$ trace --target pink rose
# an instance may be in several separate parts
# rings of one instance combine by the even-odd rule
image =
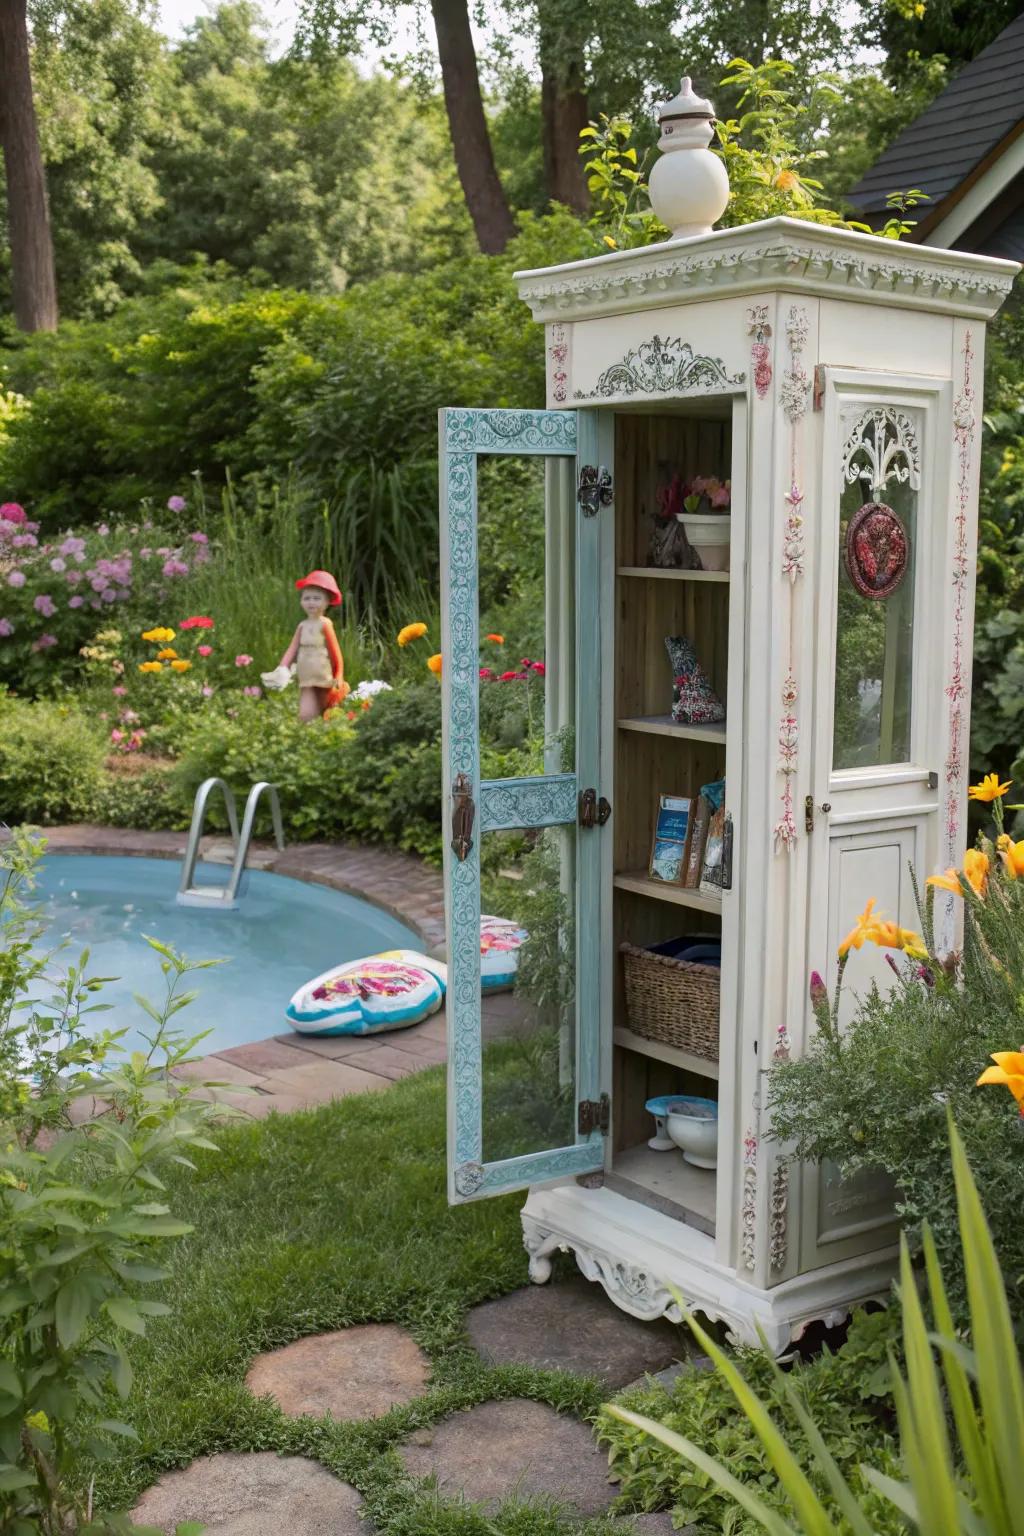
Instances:
[[[212,646],[206,644],[197,646],[197,654],[205,658],[211,655],[213,652]]]
[[[240,668],[247,667],[252,663],[253,657],[245,653],[241,653],[235,656],[235,665]]]
[[[0,506],[0,520],[10,523],[24,523],[27,519],[23,508],[18,503],[5,503]]]

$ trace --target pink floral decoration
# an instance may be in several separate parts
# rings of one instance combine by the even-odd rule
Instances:
[[[251,655],[245,653],[241,653],[235,656],[235,666],[241,668],[247,667],[252,664],[253,658]]]

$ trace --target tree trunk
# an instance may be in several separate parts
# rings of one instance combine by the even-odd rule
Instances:
[[[0,131],[6,179],[14,316],[18,329],[28,332],[57,329],[58,313],[54,260],[46,186],[33,98],[25,0],[0,0]]]
[[[563,204],[578,213],[585,213],[591,206],[579,152],[579,134],[589,121],[588,99],[584,84],[584,63],[581,49],[565,36],[555,36],[547,25],[541,10],[540,21],[539,56],[542,78],[541,100],[542,114],[542,139],[545,186],[548,199]]]
[[[495,166],[479,81],[475,51],[466,0],[431,0],[446,108],[458,174],[481,252],[494,255],[503,251],[515,231],[514,221]]]

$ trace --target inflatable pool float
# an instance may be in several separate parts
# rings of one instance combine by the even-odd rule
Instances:
[[[285,1010],[289,1025],[298,1032],[317,1035],[366,1035],[407,1027],[422,1021],[440,1008],[446,992],[446,965],[414,951],[393,950],[345,963],[315,977],[296,991]]]
[[[510,988],[514,983],[518,967],[519,951],[528,938],[527,931],[513,921],[484,914],[481,918],[481,990],[487,992]]]

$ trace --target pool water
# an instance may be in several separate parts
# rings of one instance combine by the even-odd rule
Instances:
[[[198,991],[196,1002],[176,1016],[175,1024],[190,1034],[212,1030],[199,1049],[205,1053],[288,1031],[285,1009],[294,991],[310,978],[338,964],[391,948],[423,949],[414,931],[382,910],[348,894],[263,871],[246,872],[235,911],[178,906],[175,900],[180,874],[178,861],[145,858],[53,855],[45,858],[36,891],[48,928],[40,947],[50,950],[66,941],[66,949],[52,958],[55,972],[77,963],[83,947],[90,949],[89,974],[116,977],[92,1000],[113,1005],[111,1009],[84,1017],[84,1028],[130,1028],[122,1043],[130,1049],[144,1046],[140,1030],[150,1033],[154,1027],[131,997],[136,991],[160,1006],[166,990],[159,957],[143,939],[147,934],[196,960],[223,958],[228,963],[189,975],[180,987]],[[199,883],[223,883],[228,867],[198,866]],[[32,995],[44,995],[37,983]]]

